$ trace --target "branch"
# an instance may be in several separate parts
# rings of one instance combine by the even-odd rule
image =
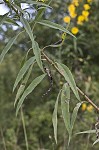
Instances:
[[[98,111],[99,111],[99,107],[97,107],[97,105],[84,93],[78,86],[77,88],[78,92],[83,96],[84,96],[85,99]],[[63,75],[57,67],[55,63],[42,51],[41,52],[46,60],[52,65],[61,76],[63,76]]]

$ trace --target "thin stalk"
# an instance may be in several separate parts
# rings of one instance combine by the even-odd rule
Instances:
[[[21,106],[21,116],[22,122],[24,133],[26,146],[26,150],[29,150],[29,148],[27,136],[26,129],[24,116],[23,111]]]
[[[96,109],[99,113],[99,107],[86,95],[78,86],[77,88],[78,92],[83,96],[84,96],[84,98]],[[53,61],[42,51],[41,52],[46,60],[52,65],[61,76],[63,76],[62,72],[61,72]]]

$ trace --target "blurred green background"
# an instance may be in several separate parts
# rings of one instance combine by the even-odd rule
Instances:
[[[79,27],[79,32],[76,36],[77,38],[76,42],[71,36],[67,35],[64,43],[62,47],[53,49],[54,48],[48,48],[45,53],[51,58],[65,64],[69,67],[73,74],[75,78],[77,85],[98,105],[99,94],[98,89],[99,91],[99,4],[98,0],[92,0],[90,12],[89,21],[83,25]],[[55,72],[55,70],[51,69],[54,84],[50,93],[46,97],[41,98],[44,93],[45,93],[49,86],[49,80],[46,78],[27,98],[24,103],[23,109],[28,141],[29,145],[29,150],[67,150],[67,142],[68,136],[61,116],[61,112],[60,107],[58,113],[58,143],[56,146],[53,134],[52,117],[53,110],[57,95],[63,83],[63,79]],[[30,39],[25,35],[22,35],[13,46],[10,51],[6,56],[3,62],[0,66],[0,150],[25,150],[26,148],[22,122],[20,114],[16,118],[15,114],[14,101],[16,93],[12,93],[12,90],[16,77],[21,66],[22,59],[23,59],[27,51],[30,47],[30,43],[26,42]],[[94,128],[98,115],[93,108],[88,110],[89,105],[87,102],[85,110],[81,107],[78,114],[76,122],[74,128],[74,134],[72,140],[70,144],[70,150],[99,150],[99,144],[96,144],[93,148],[92,144],[96,139],[96,134],[90,134],[75,135],[75,133],[86,130],[94,129]],[[61,34],[59,31],[55,30],[39,25],[37,25],[34,31],[35,36],[37,41],[40,45],[41,48],[51,43],[55,43],[57,41],[61,38]],[[64,16],[66,16],[67,8],[68,4],[66,0],[58,0],[52,2],[51,6],[53,7],[53,10],[47,10],[43,16],[44,18],[52,20],[60,24],[66,25],[63,20]],[[19,29],[13,31],[12,25],[4,24],[0,27],[0,53],[8,41],[11,36],[12,38],[16,32],[16,35]],[[38,67],[33,71],[29,82],[31,82],[33,77],[39,75],[40,71]],[[73,106],[77,101],[72,94],[71,105]],[[84,97],[81,97],[81,100],[84,101]],[[31,51],[28,55],[32,56]],[[83,2],[86,3],[86,1]]]

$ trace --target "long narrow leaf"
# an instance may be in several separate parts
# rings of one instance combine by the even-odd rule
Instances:
[[[61,91],[60,91],[57,97],[57,100],[56,101],[54,110],[52,119],[54,131],[54,135],[56,143],[57,145],[57,118],[58,104],[59,98]]]
[[[30,59],[26,61],[22,68],[20,70],[18,74],[13,87],[13,91],[14,91],[16,87],[25,74],[28,69],[29,69],[30,65],[34,63],[35,59],[35,57],[31,57]]]
[[[89,130],[76,133],[76,135],[83,134],[91,134],[96,133],[96,132],[95,128],[94,130]],[[98,131],[99,133],[99,128]]]
[[[24,92],[18,103],[16,111],[16,115],[17,115],[19,110],[23,103],[25,98],[26,98],[26,96],[30,94],[35,88],[43,79],[46,75],[47,74],[44,74],[40,76],[33,80],[32,82],[27,88]]]
[[[31,39],[33,51],[35,55],[36,60],[39,66],[44,73],[42,62],[41,59],[41,54],[40,49],[37,42],[35,42],[32,32],[31,28],[29,24],[26,19],[25,19],[21,17],[20,18],[21,22],[23,23],[24,27],[30,38]]]
[[[99,139],[97,139],[93,144],[93,146],[98,143],[99,143]]]
[[[15,106],[18,100],[23,93],[28,80],[32,71],[33,64],[32,64],[29,69],[26,75],[19,88],[18,89],[15,100],[14,105]]]
[[[70,118],[69,105],[69,98],[71,97],[66,97],[71,94],[69,93],[67,93],[68,84],[64,84],[62,89],[61,96],[61,106],[62,114],[65,125],[66,128],[69,134],[70,134],[71,130],[70,122]]]
[[[9,13],[6,14],[2,16],[0,16],[0,25],[2,25],[6,19],[8,14]]]
[[[0,56],[0,62],[1,64],[6,54],[10,49],[13,44],[16,40],[18,36],[17,34],[16,36],[15,36],[9,40],[8,44],[6,45],[2,52]]]
[[[45,26],[55,29],[57,29],[61,31],[65,32],[74,37],[76,37],[74,35],[65,28],[62,26],[53,22],[47,20],[44,20],[36,22],[38,23]]]
[[[71,118],[71,133],[75,122],[75,119],[76,121],[78,111],[83,102],[79,102],[81,103],[77,103],[76,106],[73,111]]]
[[[71,72],[67,66],[66,65],[57,63],[57,65],[59,69],[63,75],[65,79],[69,84],[77,99],[80,100],[80,98],[77,90],[75,81]]]

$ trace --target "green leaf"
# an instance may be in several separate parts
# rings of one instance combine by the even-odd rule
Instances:
[[[33,64],[35,60],[35,57],[31,57],[30,59],[26,61],[22,68],[20,70],[18,74],[13,87],[13,91],[14,91],[16,87],[25,74],[27,70],[28,70],[32,63]]]
[[[84,131],[76,133],[76,135],[83,134],[91,134],[96,133],[96,130],[86,130],[88,131]],[[99,133],[99,128],[98,131]]]
[[[78,111],[83,102],[79,102],[81,103],[77,103],[73,111],[71,118],[71,132],[72,132],[75,121],[76,120]]]
[[[54,135],[56,143],[57,145],[57,118],[58,104],[59,98],[61,91],[60,91],[57,97],[57,98],[54,109],[53,114],[52,120],[53,124],[54,131]]]
[[[60,70],[64,77],[66,81],[67,81],[71,88],[77,99],[80,100],[80,98],[77,90],[75,81],[71,72],[67,66],[63,64],[56,63],[58,67],[59,71]]]
[[[93,144],[93,146],[99,142],[99,139],[97,139]]]
[[[44,71],[41,59],[41,51],[37,42],[36,41],[34,46],[33,44],[35,43],[32,43],[33,51],[36,58],[36,60],[39,66],[43,72],[44,72]],[[34,49],[34,47],[35,47],[35,48]]]
[[[10,39],[8,43],[3,50],[0,56],[0,62],[1,64],[6,54],[10,49],[13,44],[16,40],[19,34]]]
[[[3,22],[5,23],[17,26],[19,26],[14,20],[10,18],[5,18],[7,19]]]
[[[19,110],[23,103],[25,98],[26,98],[26,96],[30,94],[35,88],[43,79],[46,75],[47,74],[44,74],[40,76],[33,80],[32,82],[27,88],[24,92],[18,103],[16,111],[16,115],[17,115]]]
[[[69,134],[70,134],[71,130],[70,121],[70,117],[69,106],[70,94],[70,90],[68,84],[66,84],[68,83],[64,84],[62,89],[61,96],[61,106],[62,114],[65,125],[66,128]]]
[[[6,14],[2,16],[0,16],[0,25],[2,25],[6,19],[8,14],[9,13]]]
[[[26,19],[25,19],[21,16],[20,15],[20,20],[22,23],[24,27],[30,38],[33,43],[35,44],[34,41],[34,39],[31,28],[29,24]]]
[[[15,100],[14,105],[15,106],[18,100],[24,91],[26,85],[32,71],[33,65],[34,64],[32,64],[29,69],[27,74],[26,75],[19,88],[18,89]]]
[[[65,28],[62,26],[53,22],[47,20],[44,20],[36,22],[38,23],[45,26],[55,29],[57,29],[66,33],[67,33],[75,38],[76,38],[74,35]]]
[[[32,46],[35,57],[38,64],[42,71],[44,72],[42,63],[41,58],[41,54],[40,49],[37,42],[34,41],[34,39],[31,28],[29,24],[26,19],[25,19],[21,17],[20,18],[21,22],[23,23],[24,27],[30,38],[32,42]]]

